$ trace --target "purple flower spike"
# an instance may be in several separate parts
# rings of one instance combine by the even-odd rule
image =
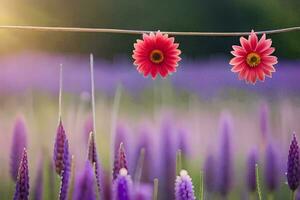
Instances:
[[[191,179],[186,170],[181,170],[180,172],[180,176],[177,176],[175,184],[175,199],[178,200],[195,200],[194,187]]]
[[[33,193],[33,199],[36,200],[42,200],[43,198],[43,161],[42,157],[39,161],[38,166],[37,173],[35,181],[35,187],[33,191],[34,195]]]
[[[75,192],[74,196],[74,200],[95,200],[96,198],[94,188],[94,178],[93,169],[91,163],[88,161],[87,161],[84,169],[81,175],[77,178],[76,185],[74,192]]]
[[[266,151],[265,166],[264,174],[265,176],[266,186],[268,190],[268,191],[272,192],[276,190],[279,184],[279,178],[278,176],[279,172],[279,168],[278,157],[277,153],[274,148],[272,144],[269,144],[267,147]]]
[[[66,138],[64,146],[63,160],[63,164],[64,168],[62,172],[61,180],[61,184],[59,198],[61,200],[66,200],[68,195],[69,182],[70,174],[70,161],[69,148],[68,141]]]
[[[96,146],[94,134],[93,132],[90,132],[89,140],[88,151],[88,159],[94,167],[96,179],[98,192],[100,194],[102,194],[101,190],[100,169],[98,158]]]
[[[132,199],[132,182],[131,178],[128,174],[128,173],[127,169],[123,168],[121,169],[120,169],[119,173],[114,181],[113,190],[113,200],[128,200]]]
[[[152,195],[153,191],[152,186],[147,184],[139,184],[134,186],[133,199],[136,200],[151,200],[153,199]]]
[[[204,178],[204,186],[205,186],[207,191],[210,192],[211,192],[215,191],[216,181],[215,170],[216,172],[216,165],[215,160],[212,154],[210,152],[205,159],[204,168],[204,174],[203,172]]]
[[[28,200],[29,198],[29,177],[28,164],[27,153],[25,148],[24,148],[20,164],[19,168],[18,173],[17,179],[15,192],[14,196],[14,200]]]
[[[115,157],[113,171],[113,179],[114,181],[117,177],[119,173],[120,169],[125,168],[127,170],[128,170],[126,156],[125,150],[123,144],[124,143],[121,143],[118,151]]]
[[[256,165],[258,162],[258,158],[257,151],[258,150],[255,149],[251,150],[248,156],[247,165],[247,178],[246,176],[248,191],[251,192],[255,192],[257,187],[256,184]]]
[[[297,135],[293,134],[293,138],[291,143],[290,146],[288,158],[287,167],[287,181],[289,186],[292,191],[294,191],[298,188],[300,179],[300,167],[299,148],[298,143],[296,137],[296,136]]]
[[[218,187],[219,191],[223,196],[227,196],[230,190],[232,182],[233,171],[232,167],[232,162],[231,141],[231,118],[228,116],[223,116],[221,120],[220,132],[221,136],[221,140],[219,152],[219,159],[218,168],[219,166],[218,175]]]
[[[54,158],[53,156],[55,167],[57,174],[61,176],[62,172],[64,168],[64,162],[63,164],[64,154],[64,145],[66,140],[66,136],[64,128],[61,119],[60,121],[57,130],[56,139],[55,137],[54,152]]]
[[[11,148],[11,152],[10,159],[11,157],[10,164],[10,170],[11,176],[15,182],[17,179],[19,166],[23,151],[24,148],[27,148],[27,132],[25,124],[23,117],[18,117],[15,122],[14,125],[13,135]]]

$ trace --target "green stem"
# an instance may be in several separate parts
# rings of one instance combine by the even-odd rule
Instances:
[[[182,154],[180,149],[178,149],[176,156],[176,175],[178,175],[182,169]]]
[[[257,191],[259,200],[262,200],[261,189],[260,188],[259,175],[259,171],[258,164],[255,165],[256,169],[256,177]]]
[[[200,187],[199,196],[199,200],[204,200],[204,180],[203,173],[204,172],[200,171]]]
[[[295,200],[296,198],[295,191],[292,191],[291,194],[291,200]]]
[[[269,200],[273,200],[274,198],[273,193],[269,193],[267,199]]]

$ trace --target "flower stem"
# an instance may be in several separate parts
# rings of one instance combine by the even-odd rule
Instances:
[[[204,200],[204,180],[203,171],[200,171],[200,187],[199,196],[199,200]]]
[[[60,68],[59,81],[59,99],[58,114],[58,123],[59,123],[61,119],[62,107],[62,97],[63,81],[63,66],[64,65],[60,64]]]
[[[176,159],[176,175],[178,175],[182,169],[182,153],[180,149],[177,150]]]
[[[145,155],[145,148],[142,148],[140,151],[140,153],[138,161],[135,175],[134,180],[135,178],[135,183],[138,184],[139,184],[141,179],[143,168],[144,161]]]
[[[120,101],[121,99],[121,94],[122,88],[120,84],[117,87],[114,97],[114,99],[112,109],[110,129],[111,143],[111,161],[112,161],[114,160],[114,159],[115,151],[114,153],[115,141],[116,127],[118,114]],[[113,165],[113,163],[111,162],[111,168]]]
[[[156,177],[153,182],[154,186],[153,184],[153,200],[158,200],[158,187],[159,181]]]
[[[259,175],[259,171],[258,164],[255,165],[256,171],[256,177],[257,191],[259,200],[262,200],[261,189],[260,188]]]
[[[292,191],[291,194],[291,200],[295,200],[296,198],[295,191]]]
[[[93,132],[95,136],[96,134],[96,118],[95,120],[96,117],[95,111],[96,113],[95,108],[96,110],[95,105],[95,95],[94,78],[94,61],[93,54],[90,54],[90,65],[91,81],[91,98],[92,108],[93,124]]]

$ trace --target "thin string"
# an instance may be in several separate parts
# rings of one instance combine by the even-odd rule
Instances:
[[[69,27],[57,27],[35,26],[9,26],[1,25],[0,29],[13,30],[21,30],[40,31],[44,31],[49,32],[47,31],[64,32],[81,32],[102,33],[107,33],[128,34],[140,34],[153,32],[154,31],[140,30],[134,30],[120,29],[98,28],[91,28]],[[207,37],[214,36],[246,36],[250,34],[250,32],[182,32],[164,31],[160,31],[163,33],[172,35],[191,36],[209,36]],[[282,33],[287,32],[300,31],[300,26],[294,26],[296,27],[292,27],[277,29],[261,31],[257,31],[256,34],[260,35],[261,34],[271,34]]]

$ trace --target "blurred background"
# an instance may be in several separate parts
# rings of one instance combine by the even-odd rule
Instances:
[[[150,1],[144,0],[131,0],[130,2],[121,0],[113,0],[69,1],[40,1],[36,0],[22,1],[16,1],[2,0],[0,11],[0,25],[7,25],[59,26],[74,27],[117,28],[123,29],[183,31],[238,31],[263,30],[274,29],[300,25],[300,15],[299,10],[300,4],[298,0],[285,1],[281,0],[254,0],[250,1],[236,0],[214,0],[210,1],[202,0],[191,0],[187,1],[175,0],[171,2],[167,1],[154,0]],[[136,35],[132,36],[116,34],[80,33],[66,33],[19,31],[1,31],[1,45],[0,50],[1,54],[25,50],[39,50],[53,52],[75,53],[77,54],[94,52],[96,56],[111,59],[119,55],[131,55],[133,42],[137,39]],[[185,56],[192,58],[203,57],[208,57],[219,54],[228,56],[232,44],[239,40],[234,37],[227,38],[217,37],[176,37]],[[271,36],[277,49],[276,54],[282,58],[299,58],[300,51],[299,38],[299,31]]]
[[[87,132],[86,127],[91,117],[89,54],[93,53],[95,57],[95,82],[96,96],[97,144],[101,161],[105,170],[110,173],[112,131],[114,129],[125,132],[130,167],[129,172],[134,173],[136,159],[140,141],[137,136],[147,131],[152,143],[148,149],[154,160],[148,167],[152,169],[151,179],[145,181],[151,182],[153,177],[166,178],[162,168],[168,168],[161,157],[167,145],[161,145],[164,140],[164,126],[169,127],[178,144],[172,146],[171,158],[175,160],[176,148],[182,148],[187,159],[184,166],[191,174],[198,194],[200,181],[199,176],[201,170],[205,170],[207,158],[211,155],[218,161],[223,151],[220,126],[224,113],[229,116],[232,129],[230,136],[230,155],[234,173],[230,173],[229,199],[248,199],[249,194],[246,181],[248,152],[252,149],[258,149],[258,161],[261,167],[262,190],[264,195],[273,194],[273,199],[284,199],[289,196],[285,176],[288,147],[293,130],[299,135],[300,97],[300,32],[294,32],[269,35],[276,50],[274,54],[280,59],[272,78],[251,86],[237,79],[237,75],[231,72],[229,65],[231,46],[239,43],[239,37],[204,37],[176,36],[176,41],[180,43],[183,58],[177,72],[166,79],[143,78],[136,70],[132,63],[133,43],[141,36],[103,33],[70,33],[0,30],[0,199],[11,199],[14,191],[14,183],[9,175],[11,146],[16,119],[23,118],[27,131],[31,183],[35,188],[36,168],[41,157],[45,164],[44,199],[56,199],[49,193],[49,177],[47,163],[51,163],[53,147],[57,124],[59,77],[59,65],[63,63],[63,95],[62,116],[67,135],[70,141],[70,152],[76,157],[76,169],[80,170],[86,155]],[[276,29],[300,25],[300,0],[254,0],[250,1],[236,0],[194,0],[184,1],[138,0],[124,1],[120,0],[62,1],[57,0],[47,1],[32,0],[22,1],[1,0],[0,13],[0,25],[19,25],[112,28],[145,30],[178,31],[218,31],[222,32]],[[278,176],[277,187],[271,192],[267,185],[266,148],[271,144],[275,147],[278,171],[270,176]],[[216,188],[212,190],[205,186],[205,194],[208,199],[222,198]],[[113,102],[120,91],[120,103],[118,110]],[[175,176],[169,179],[173,190]],[[56,181],[56,194],[60,184]],[[160,192],[165,191],[164,181]],[[117,119],[113,114],[117,110]],[[211,182],[219,182],[211,178]],[[181,147],[179,141],[184,141]]]

